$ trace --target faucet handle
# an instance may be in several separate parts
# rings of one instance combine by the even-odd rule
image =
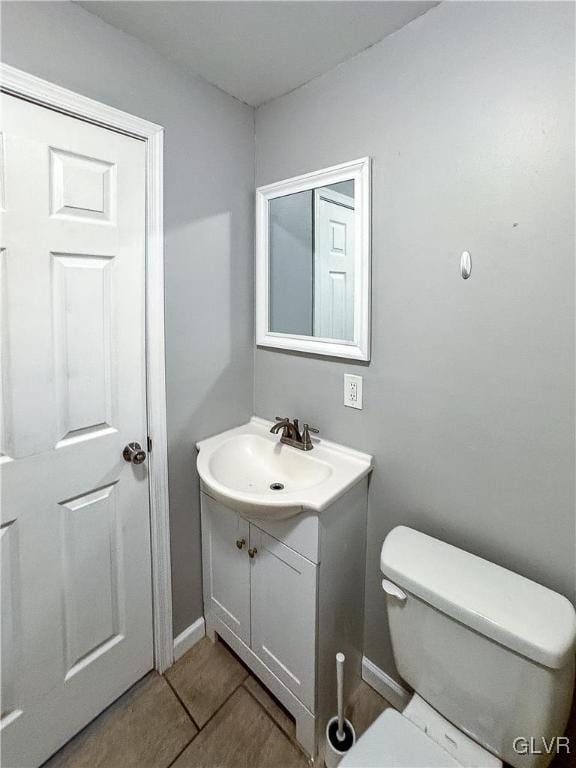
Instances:
[[[312,441],[310,437],[310,432],[317,434],[319,433],[319,429],[310,425],[306,423],[303,426],[302,438],[302,442],[304,446],[304,450],[311,450],[313,447]]]
[[[281,417],[275,416],[275,420],[279,422],[286,421],[286,422],[290,420],[289,419],[288,417]]]

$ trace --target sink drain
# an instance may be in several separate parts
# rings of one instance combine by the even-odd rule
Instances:
[[[283,490],[285,485],[279,482],[274,482],[269,486],[271,490],[276,491]]]

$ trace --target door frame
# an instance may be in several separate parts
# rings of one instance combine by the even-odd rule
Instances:
[[[148,434],[152,441],[148,470],[149,482],[154,651],[154,668],[161,673],[174,662],[168,483],[165,370],[164,306],[163,153],[163,127],[78,94],[8,65],[0,62],[0,91],[145,142],[146,150],[146,257],[145,269],[146,289],[146,377]]]

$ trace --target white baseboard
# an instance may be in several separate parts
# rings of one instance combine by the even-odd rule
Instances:
[[[205,622],[204,617],[201,617],[177,636],[174,640],[174,661],[176,661],[205,636]]]
[[[367,658],[363,655],[362,662],[362,679],[398,710],[401,711],[406,707],[412,696],[410,692]]]

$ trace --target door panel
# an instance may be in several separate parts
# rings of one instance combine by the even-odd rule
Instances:
[[[21,634],[21,615],[19,594],[21,587],[19,560],[18,527],[11,521],[0,527],[0,573],[2,589],[0,608],[2,652],[2,693],[0,721],[12,721],[21,714],[18,704],[17,682],[21,673],[21,655],[19,651],[19,641]]]
[[[252,649],[267,666],[307,707],[314,711],[316,639],[316,586],[317,566],[255,526],[250,524],[250,547],[258,549],[251,562],[251,621]]]
[[[239,515],[203,493],[202,500],[204,601],[206,609],[213,611],[245,644],[250,645],[250,572],[248,562],[249,524]],[[240,549],[236,542],[242,544]]]
[[[118,528],[116,485],[114,484],[61,504],[62,530],[62,553],[64,600],[64,622],[66,658],[66,680],[71,677],[93,661],[97,656],[105,653],[110,646],[122,640],[123,610],[120,580],[121,564],[120,558],[122,532]]]
[[[314,336],[352,341],[354,337],[354,249],[355,215],[353,199],[337,193],[327,188],[315,190],[314,302]]]
[[[50,148],[50,174],[51,178],[50,199],[51,215],[60,217],[68,216],[101,221],[110,221],[114,207],[116,189],[115,178],[115,164],[57,149]]]
[[[2,94],[2,144],[4,152],[4,190],[0,250],[0,352],[2,365],[0,410],[0,532],[2,536],[2,611],[9,605],[10,620],[2,628],[3,690],[8,709],[2,713],[2,764],[38,766],[153,666],[153,655],[148,477],[146,465],[132,466],[122,459],[122,447],[134,439],[146,444],[144,304],[145,254],[145,147],[142,142]]]
[[[52,254],[52,264],[55,374],[57,398],[58,428],[57,435],[60,441],[68,439],[83,431],[87,432],[112,426],[112,328],[111,285],[113,258],[74,254]],[[90,306],[90,313],[84,310]]]

